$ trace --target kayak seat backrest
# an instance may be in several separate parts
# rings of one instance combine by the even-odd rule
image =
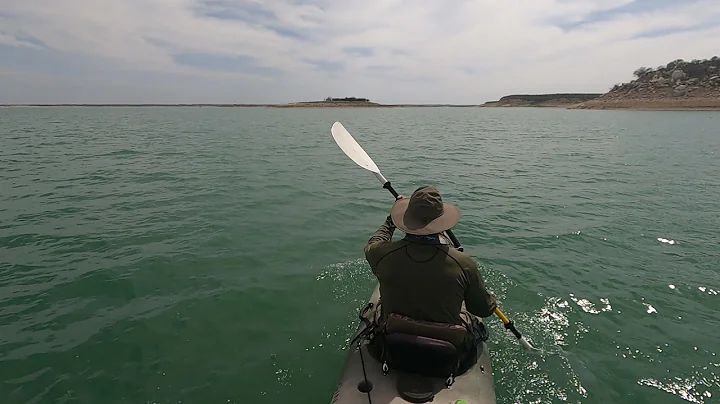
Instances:
[[[396,333],[387,335],[385,348],[386,362],[390,368],[418,374],[425,376],[430,376],[446,378],[456,372],[460,359],[460,354],[454,345],[446,341],[414,335]]]
[[[456,373],[462,358],[462,350],[468,334],[464,326],[440,323],[418,321],[410,318],[392,313],[388,316],[385,326],[385,360],[390,368],[397,369],[426,376],[441,377],[447,377]]]
[[[464,325],[459,325],[416,320],[396,313],[390,313],[386,319],[385,328],[386,335],[396,333],[414,335],[435,339],[442,340],[450,343],[458,349],[462,350],[470,336],[467,329]]]

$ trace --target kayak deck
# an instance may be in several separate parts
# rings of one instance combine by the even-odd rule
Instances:
[[[437,404],[453,404],[457,402],[471,404],[496,404],[496,400],[490,359],[487,344],[483,341],[482,349],[476,364],[463,374],[455,378],[454,382],[450,387],[446,387],[444,378],[432,378],[408,373],[391,368],[387,375],[383,375],[382,364],[371,356],[365,339],[359,350],[356,344],[351,347],[344,367],[342,376],[332,400],[332,404],[400,404],[412,402],[424,402],[431,401]],[[402,386],[401,390],[412,393],[414,385],[423,385],[422,391],[430,389],[435,393],[430,400],[403,398],[398,389],[398,380]],[[376,307],[380,296],[379,287],[377,285],[369,301]],[[370,391],[366,392],[364,375],[367,376],[368,385],[372,387]],[[365,316],[372,318],[374,309]],[[363,327],[361,323],[359,330]]]

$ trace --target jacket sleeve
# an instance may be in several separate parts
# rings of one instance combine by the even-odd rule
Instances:
[[[375,274],[377,264],[384,255],[382,247],[390,243],[391,243],[393,234],[396,227],[392,221],[391,216],[387,216],[386,220],[369,240],[364,249],[366,258]]]
[[[467,310],[474,315],[485,318],[491,316],[494,312],[497,306],[495,297],[488,292],[485,285],[479,270],[477,266],[472,259],[468,258],[465,263],[464,268],[468,281],[468,286],[465,292],[465,302]]]

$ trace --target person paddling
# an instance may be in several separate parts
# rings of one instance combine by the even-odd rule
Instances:
[[[463,356],[475,351],[488,336],[484,328],[470,313],[483,318],[492,316],[497,306],[495,297],[488,292],[477,265],[470,256],[443,242],[442,234],[456,225],[461,217],[460,209],[443,201],[438,190],[431,186],[421,186],[408,198],[398,196],[387,219],[370,239],[364,249],[366,259],[379,282],[382,309],[380,321],[386,321],[391,314],[407,322],[414,322],[465,326],[469,333],[460,345]],[[396,227],[406,234],[402,240],[391,241]],[[409,329],[419,329],[411,325]]]

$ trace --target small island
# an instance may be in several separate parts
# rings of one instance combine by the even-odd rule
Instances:
[[[329,97],[321,101],[307,101],[275,105],[267,105],[268,107],[281,108],[365,108],[369,107],[380,108],[396,108],[419,107],[428,107],[432,108],[443,107],[463,108],[472,107],[477,107],[477,104],[382,104],[373,102],[366,98],[353,97],[337,98]]]
[[[480,107],[566,107],[595,99],[603,95],[602,93],[559,93],[555,94],[517,95],[504,96],[497,101],[487,102]]]
[[[344,107],[380,107],[384,105],[373,102],[366,98],[350,97],[338,98],[329,97],[321,101],[308,101],[285,104],[277,105],[273,105],[274,107],[283,108],[321,108]]]

